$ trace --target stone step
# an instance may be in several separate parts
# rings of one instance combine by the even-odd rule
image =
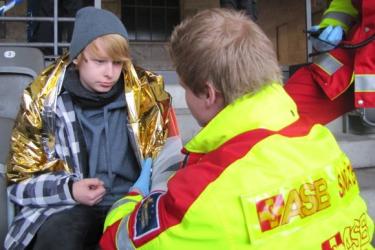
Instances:
[[[361,168],[357,168],[353,170],[356,172],[357,179],[360,187],[360,192],[362,197],[365,199],[370,217],[375,221],[375,166],[371,166],[373,167]],[[374,237],[372,242],[375,247],[375,234],[374,232]]]
[[[363,168],[375,166],[375,135],[359,135],[344,133],[335,133],[335,136],[341,148],[348,156],[351,161],[354,168]]]

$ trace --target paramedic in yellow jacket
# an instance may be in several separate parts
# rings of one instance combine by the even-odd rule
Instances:
[[[329,130],[318,124],[312,126],[300,119],[295,104],[281,87],[281,74],[271,42],[259,28],[242,13],[221,9],[212,9],[203,11],[184,21],[173,31],[170,44],[170,52],[180,79],[180,84],[185,90],[185,97],[192,114],[203,128],[183,149],[186,155],[185,163],[168,182],[168,191],[159,192],[155,191],[144,197],[135,190],[116,204],[107,216],[104,235],[101,240],[101,248],[106,249],[216,249],[315,249],[350,249],[354,246],[359,249],[372,249],[370,243],[373,235],[374,225],[367,213],[366,205],[359,193],[358,183],[348,158],[341,150]]]

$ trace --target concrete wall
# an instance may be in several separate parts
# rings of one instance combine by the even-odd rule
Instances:
[[[218,0],[180,0],[181,17],[182,19],[190,15],[192,15],[199,11],[199,10],[211,8],[220,7],[220,1]]]
[[[26,41],[27,37],[26,28],[26,23],[22,22],[0,22],[0,42],[18,42],[22,41],[22,42]],[[19,5],[8,11],[5,15],[6,16],[26,16],[27,11],[27,7],[26,0]],[[0,1],[0,4],[3,5],[3,3],[8,1]]]
[[[102,0],[102,8],[105,9],[106,9],[114,13],[121,19],[121,1],[115,0]]]
[[[258,1],[258,20],[257,22],[263,29],[269,37],[274,45],[277,53],[280,64],[286,65],[303,63],[306,62],[306,43],[304,31],[306,25],[305,18],[305,1],[299,0],[281,0],[277,1],[271,0]]]
[[[168,54],[167,50],[166,43],[160,42],[155,42],[151,43],[145,42],[130,42],[130,49],[132,58],[134,63],[148,69],[157,70],[173,70],[173,66]]]
[[[285,65],[290,65],[299,64],[307,62],[306,45],[306,34],[303,32],[306,28],[306,9],[304,0],[281,0],[277,1],[271,0],[258,1],[258,18],[257,23],[260,25],[271,40],[275,47],[280,64]],[[327,5],[327,0],[311,0],[312,24],[318,24],[322,13]]]
[[[170,60],[166,47],[166,43],[160,42],[155,42],[151,43],[145,42],[131,42],[130,45],[132,58],[135,63],[149,69],[156,70],[173,70],[173,66]],[[219,0],[180,0],[180,9],[181,19],[194,14],[200,10],[209,8],[220,7]]]

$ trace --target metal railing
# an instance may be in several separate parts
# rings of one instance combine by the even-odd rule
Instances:
[[[68,42],[58,42],[58,22],[74,22],[76,18],[70,17],[58,17],[58,0],[54,0],[53,17],[25,17],[27,16],[21,17],[22,16],[16,17],[17,16],[12,17],[8,16],[0,16],[0,21],[7,22],[26,22],[30,21],[47,22],[53,22],[53,42],[0,42],[0,46],[11,46],[32,47],[53,47],[53,55],[54,57],[58,56],[58,48],[65,47],[69,47],[70,43]],[[93,5],[97,8],[101,8],[101,0],[95,0]]]

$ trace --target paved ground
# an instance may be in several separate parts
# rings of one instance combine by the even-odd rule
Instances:
[[[361,190],[361,194],[365,199],[367,203],[368,207],[368,210],[370,215],[373,219],[375,222],[375,167],[370,167],[372,168],[356,168],[354,169],[356,173],[357,177]],[[375,235],[374,233],[373,244],[375,247]]]
[[[368,207],[369,212],[373,219],[375,220],[375,167],[371,167],[373,168],[364,168],[354,169],[356,173],[361,190],[361,192],[362,196],[366,199]]]

